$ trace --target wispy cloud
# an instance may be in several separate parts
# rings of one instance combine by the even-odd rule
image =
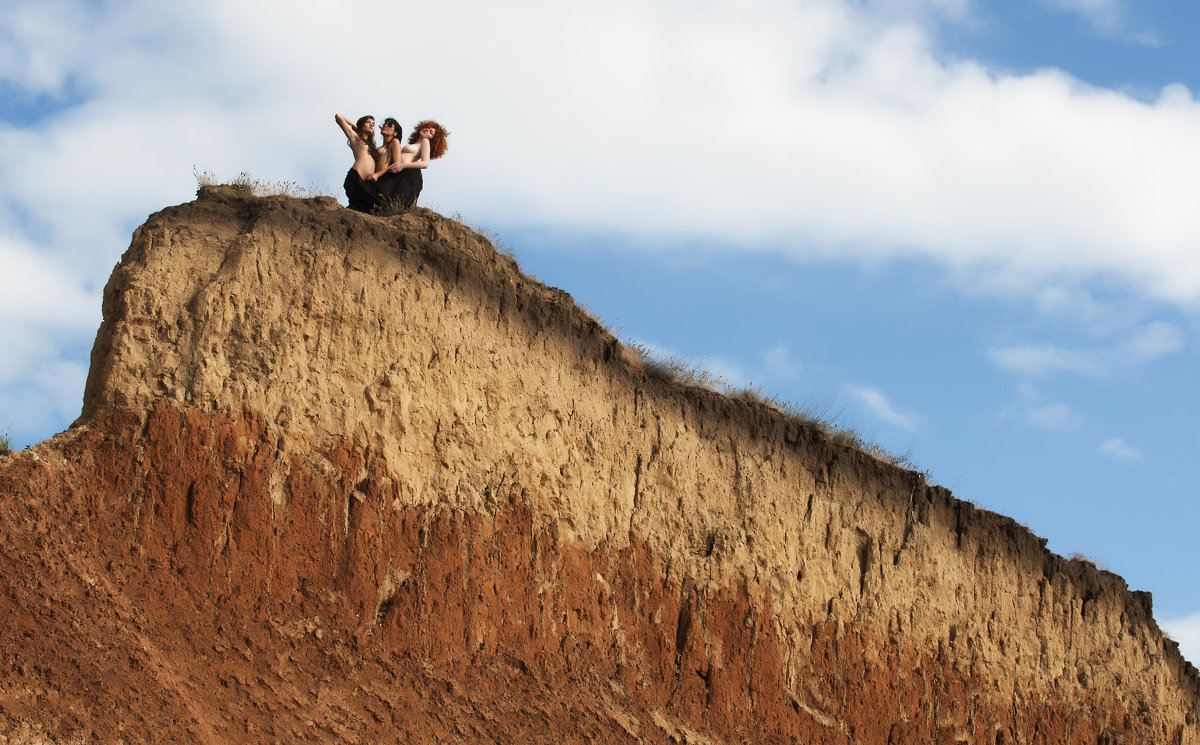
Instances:
[[[1151,361],[1178,351],[1184,346],[1184,338],[1182,333],[1178,328],[1171,324],[1163,322],[1155,322],[1147,325],[1140,332],[1129,339],[1118,352],[1136,364]]]
[[[879,18],[895,22],[930,17],[943,17],[953,20],[961,20],[968,15],[970,0],[866,0],[865,4],[871,14]]]
[[[1122,0],[1042,0],[1043,4],[1061,10],[1078,14],[1099,31],[1106,34],[1112,34],[1118,31],[1121,25],[1122,15]]]
[[[1068,404],[1054,401],[1046,401],[1047,397],[1030,384],[1024,383],[1017,387],[1017,400],[1002,411],[998,417],[1000,421],[1015,419],[1028,426],[1038,429],[1055,432],[1068,432],[1081,430],[1086,423],[1085,417]]]
[[[1016,372],[1037,375],[1042,375],[1053,372],[1072,372],[1092,376],[1102,376],[1106,369],[1101,360],[1102,356],[1090,351],[1068,350],[1050,346],[1014,346],[989,350],[988,355],[991,360],[1003,368]]]
[[[785,381],[790,381],[798,378],[802,370],[800,363],[792,359],[791,354],[786,345],[778,345],[768,350],[762,354],[762,360],[765,365],[767,374],[772,380]]]
[[[1165,631],[1179,644],[1180,650],[1185,658],[1194,664],[1200,664],[1200,611],[1189,616],[1159,621],[1160,627]]]
[[[1149,47],[1160,47],[1164,43],[1160,35],[1151,29],[1137,26],[1133,18],[1137,15],[1129,12],[1132,4],[1127,0],[1041,0],[1042,4],[1054,10],[1077,15],[1099,36]]]
[[[1083,417],[1067,404],[1058,403],[1031,407],[1025,413],[1025,422],[1035,428],[1052,431],[1071,431],[1078,430],[1084,423]]]
[[[917,428],[917,417],[912,414],[902,412],[895,408],[884,393],[878,387],[855,385],[846,385],[844,389],[845,393],[865,406],[874,416],[891,425],[910,432],[915,432]]]
[[[1116,437],[1105,440],[1100,446],[1100,452],[1111,459],[1123,462],[1132,463],[1139,463],[1143,461],[1143,456],[1140,450],[1127,444],[1122,438]]]
[[[1014,372],[1038,376],[1064,372],[1094,377],[1104,377],[1115,370],[1138,366],[1177,352],[1184,347],[1184,334],[1174,325],[1160,321],[1147,324],[1108,346],[1096,349],[1067,349],[1052,345],[1021,345],[993,348],[988,351],[988,357],[999,366]]]

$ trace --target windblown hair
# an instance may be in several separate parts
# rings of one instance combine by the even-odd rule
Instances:
[[[392,162],[392,155],[390,147],[390,142],[395,142],[397,154],[399,152],[400,144],[404,141],[401,139],[403,130],[396,119],[389,117],[384,120],[380,130],[389,125],[394,128],[394,139],[389,141],[384,135],[384,140],[380,147],[386,156],[389,164]]]
[[[377,151],[378,147],[375,142],[373,134],[370,138],[362,136],[362,128],[365,121],[369,119],[374,120],[373,115],[364,115],[357,120],[355,128],[356,133],[368,146],[373,153]]]
[[[402,129],[397,120],[391,117],[387,117],[384,121],[381,127],[390,125],[394,128],[396,140],[402,138]]]
[[[430,159],[436,159],[442,157],[448,149],[447,137],[451,133],[434,120],[423,120],[414,127],[408,141],[410,144],[417,143],[421,137],[420,131],[425,128],[431,127],[435,129],[435,135],[430,141]]]

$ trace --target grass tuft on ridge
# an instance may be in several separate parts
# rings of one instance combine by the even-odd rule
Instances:
[[[333,195],[328,189],[311,185],[305,188],[292,181],[265,181],[253,178],[244,170],[231,182],[223,182],[210,170],[201,171],[194,165],[193,172],[197,182],[197,197],[202,188],[216,186],[231,186],[238,197],[286,196],[295,198],[332,197]]]

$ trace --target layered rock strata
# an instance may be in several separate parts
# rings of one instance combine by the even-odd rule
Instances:
[[[529,278],[473,230],[423,209],[387,219],[342,210],[332,200],[242,199],[212,188],[197,201],[156,213],[139,229],[108,285],[80,422],[55,439],[0,461],[1,568],[10,585],[0,601],[8,666],[0,667],[0,742],[355,742],[536,741],[862,743],[1200,743],[1198,677],[1152,620],[1149,597],[1086,562],[1064,560],[1013,520],[974,507],[920,477],[843,446],[766,406],[664,381],[643,368],[566,294]]]

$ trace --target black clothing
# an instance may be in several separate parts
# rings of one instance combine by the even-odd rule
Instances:
[[[370,213],[380,204],[380,196],[378,187],[372,182],[365,182],[355,169],[351,168],[348,172],[344,183],[344,187],[350,209]]]
[[[410,208],[415,205],[423,185],[422,169],[412,168],[406,168],[398,172],[387,172],[378,179],[378,186],[380,197],[382,201],[395,203],[405,208]]]

